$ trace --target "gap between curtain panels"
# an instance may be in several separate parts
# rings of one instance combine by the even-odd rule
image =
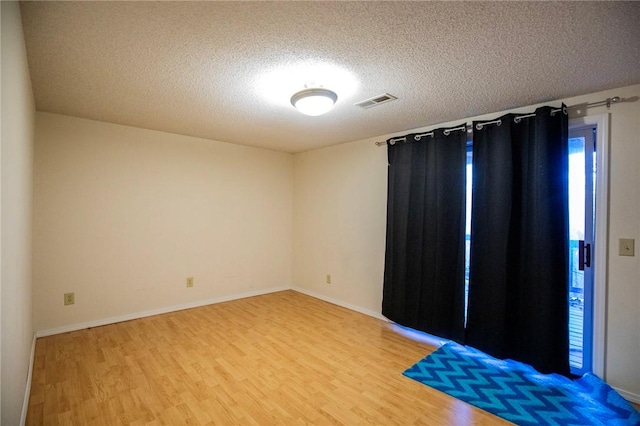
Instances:
[[[620,102],[621,100],[620,96],[616,96],[600,101],[589,103],[585,106],[597,106],[605,104],[608,110],[612,104]],[[466,123],[456,127],[447,129],[443,131],[444,135],[447,136],[454,131],[467,131],[471,133],[473,129],[473,124]],[[402,136],[404,137],[392,138],[387,141],[375,142],[375,146],[381,146],[389,144],[393,145],[397,142],[406,142],[406,136]],[[485,126],[494,124],[498,126],[502,125],[502,120],[498,119],[497,120],[489,121],[476,124],[476,129],[480,130]],[[568,114],[568,109],[579,106],[583,107],[586,105],[582,104],[573,106],[559,108],[551,110],[551,115],[561,111],[566,115]],[[434,131],[424,133],[415,135],[414,138],[417,142],[423,137],[434,137]],[[522,119],[535,116],[535,113],[514,116],[514,122],[519,123]]]

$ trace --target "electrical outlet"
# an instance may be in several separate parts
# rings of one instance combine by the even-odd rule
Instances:
[[[622,256],[633,256],[635,255],[634,244],[634,239],[628,239],[620,238],[619,241],[619,255]]]
[[[192,277],[188,277],[186,281],[186,286],[187,288],[191,288],[194,287],[194,278]]]
[[[328,274],[326,276],[326,284],[331,284],[331,276],[332,275]]]
[[[75,297],[74,293],[65,293],[64,296],[64,305],[71,305],[75,304]]]

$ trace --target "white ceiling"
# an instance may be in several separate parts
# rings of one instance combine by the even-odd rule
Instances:
[[[617,87],[640,83],[640,2],[202,2],[51,2],[22,2],[23,25],[36,106],[38,110],[283,151],[299,152],[532,104]],[[312,80],[338,92],[336,108],[322,117],[300,115],[289,103],[291,95]],[[364,111],[352,104],[387,91],[400,99]]]

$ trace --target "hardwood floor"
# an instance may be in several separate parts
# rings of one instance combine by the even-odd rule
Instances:
[[[391,324],[291,291],[260,296],[38,339],[27,420],[27,425],[110,425],[295,424],[429,424],[434,425],[509,424],[501,419],[403,376],[402,372],[436,348],[409,337]]]

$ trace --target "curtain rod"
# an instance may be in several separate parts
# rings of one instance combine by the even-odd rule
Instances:
[[[618,95],[604,100],[583,104],[572,105],[566,108],[569,109],[573,109],[579,107],[583,108],[604,105],[609,109],[612,104],[620,102],[622,100]],[[467,123],[455,128],[445,130],[445,135],[447,135],[452,131],[456,131],[465,129],[470,130],[473,128],[472,124]],[[415,140],[419,141],[421,137],[434,135],[433,131],[425,133],[419,134],[415,136]],[[536,114],[524,114],[526,115],[517,116],[513,119],[518,123],[521,119],[534,116]],[[404,137],[393,138],[389,139],[392,144],[399,141],[406,141],[406,136],[402,136]],[[496,120],[484,123],[484,125],[493,124],[498,124],[499,120]],[[375,142],[376,147],[377,146],[387,145],[386,141],[381,142]],[[551,110],[552,114],[563,110],[561,108]],[[480,123],[478,131],[483,127]]]

